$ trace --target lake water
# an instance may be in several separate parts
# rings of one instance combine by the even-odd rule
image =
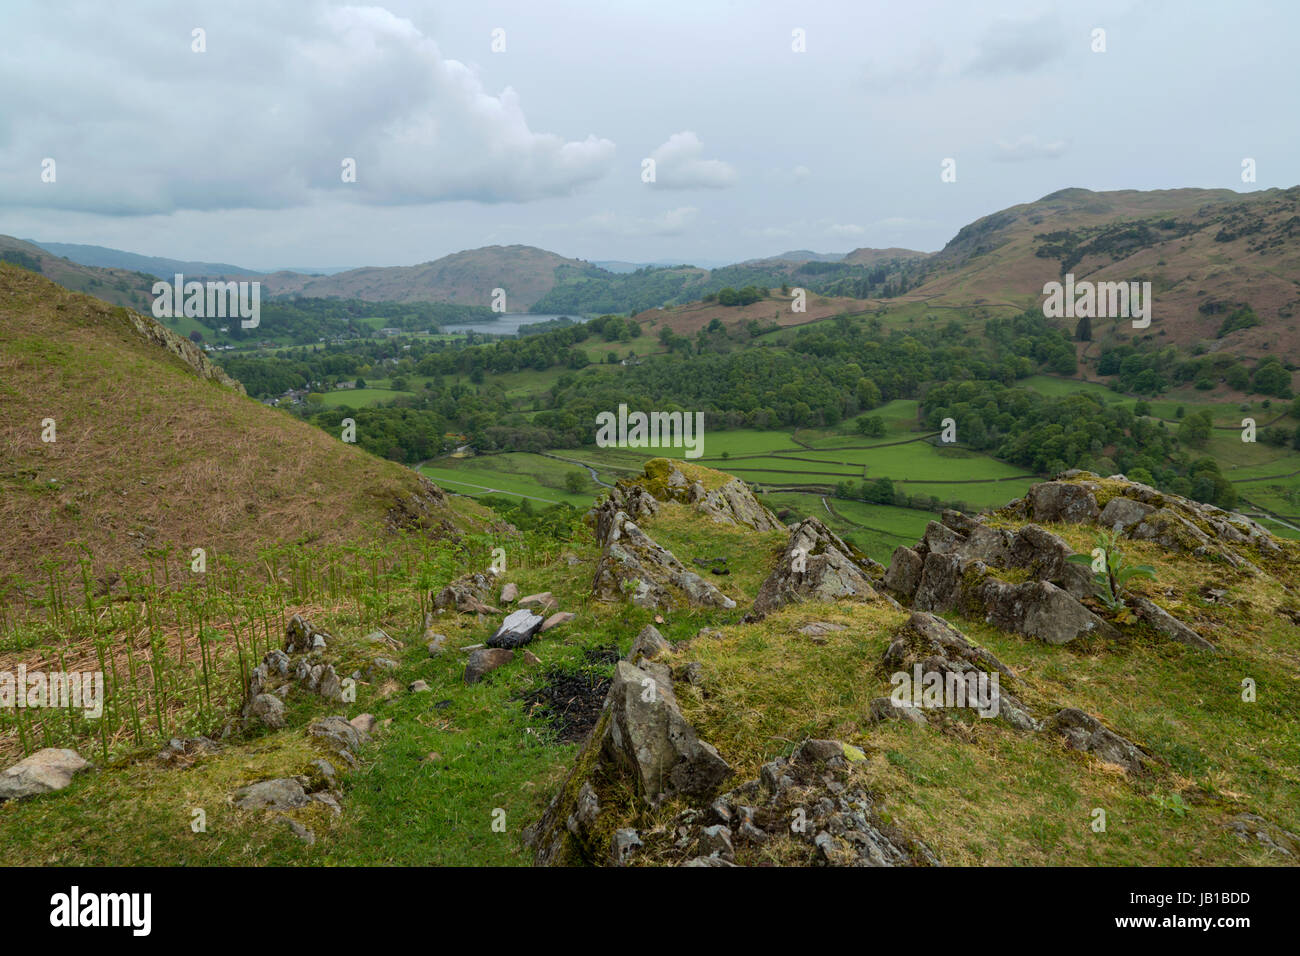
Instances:
[[[511,313],[502,313],[496,321],[448,325],[441,326],[444,332],[451,333],[473,331],[498,335],[514,335],[524,326],[556,319],[563,316],[556,314]],[[579,322],[585,321],[585,317],[578,315],[568,315],[567,317]]]

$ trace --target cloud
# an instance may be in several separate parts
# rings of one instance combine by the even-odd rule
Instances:
[[[911,54],[903,63],[883,65],[876,61],[869,61],[861,67],[860,85],[869,92],[883,94],[904,94],[919,93],[930,89],[944,72],[944,56],[937,46],[927,46]]]
[[[1059,139],[1044,141],[1034,134],[1026,134],[1011,142],[997,141],[995,160],[1001,162],[1020,162],[1041,159],[1057,159],[1065,153],[1068,147],[1068,142]]]
[[[699,211],[695,206],[685,206],[668,210],[655,216],[626,218],[608,210],[590,216],[583,220],[583,225],[596,232],[626,237],[667,236],[677,236],[686,233],[698,219]]]
[[[987,30],[978,43],[976,56],[965,67],[966,74],[990,76],[1033,73],[1049,63],[1060,58],[1065,52],[1066,38],[1063,28],[1056,16],[1048,14],[1033,20],[1013,20],[1000,18]]]
[[[42,59],[15,57],[0,61],[0,86],[11,91],[54,90],[80,101],[78,111],[49,110],[46,97],[10,95],[6,106],[8,138],[0,143],[0,166],[18,170],[0,182],[10,204],[140,216],[189,209],[279,208],[306,205],[331,196],[366,205],[417,205],[441,201],[522,202],[570,194],[606,174],[614,162],[615,144],[592,134],[578,141],[530,129],[517,92],[508,87],[493,96],[470,66],[442,55],[436,43],[411,22],[377,6],[314,7],[308,16],[284,14],[269,30],[265,17],[208,34],[208,53],[193,53],[189,39],[154,24],[143,36],[115,36],[107,23],[99,61],[78,69],[73,60],[50,55],[48,40]],[[38,162],[46,155],[57,160],[57,182],[41,183]],[[346,184],[341,176],[345,158],[356,162],[356,182]],[[109,74],[119,100],[100,89]],[[92,123],[76,112],[100,117]]]
[[[668,140],[653,151],[649,157],[655,161],[655,181],[649,185],[659,189],[720,189],[734,186],[738,178],[734,167],[721,160],[702,158],[704,145],[694,132],[684,131],[671,135]]]

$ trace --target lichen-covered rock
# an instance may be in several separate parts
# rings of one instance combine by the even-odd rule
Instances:
[[[830,602],[845,598],[857,601],[870,601],[879,597],[854,556],[858,553],[815,518],[808,517],[793,529],[778,565],[760,587],[753,608],[754,615],[762,615],[791,603],[810,600]]]
[[[1127,598],[1127,602],[1139,619],[1144,621],[1160,634],[1172,640],[1203,650],[1216,650],[1215,646],[1189,626],[1173,617],[1170,613],[1146,598],[1139,595],[1132,595]]]
[[[1036,521],[1070,523],[1095,522],[1100,513],[1093,487],[1072,481],[1052,481],[1037,484],[1031,487],[1027,495],[1030,516]]]
[[[636,636],[625,659],[634,665],[643,660],[652,660],[665,653],[672,651],[672,644],[652,625],[646,625]]]
[[[602,600],[617,600],[625,598],[640,607],[659,609],[687,606],[734,608],[735,603],[712,584],[686,568],[671,552],[659,545],[609,499],[594,514],[598,542],[602,549],[593,581],[593,592]]]
[[[498,609],[486,603],[488,597],[494,589],[494,578],[485,572],[473,572],[451,582],[433,597],[433,606],[440,611],[453,610],[463,613],[499,613]]]
[[[875,797],[852,777],[852,767],[866,758],[858,748],[833,740],[806,740],[790,758],[778,758],[764,765],[761,775],[718,797],[705,812],[689,809],[678,815],[675,826],[642,835],[643,852],[683,866],[727,866],[735,860],[755,861],[753,854],[767,852],[777,841],[787,844],[781,856],[802,858],[805,865],[852,866],[880,866],[941,865],[932,851],[922,842],[908,835],[881,813]]]
[[[965,706],[974,707],[1021,730],[1037,730],[1039,723],[1019,698],[1002,686],[1003,680],[1014,680],[1011,671],[989,651],[974,644],[952,624],[930,613],[917,612],[898,630],[882,657],[882,669],[887,675],[902,674],[914,685],[918,675],[924,684],[931,674],[938,675],[944,687],[959,689],[965,698]],[[909,702],[918,712],[931,709],[922,688],[914,687]],[[872,702],[871,713],[875,720],[897,717],[916,718],[912,713],[894,713]],[[897,711],[897,705],[890,699],[882,699]],[[981,692],[987,699],[979,700]]]
[[[1134,774],[1141,773],[1153,759],[1148,751],[1126,738],[1108,729],[1096,717],[1074,708],[1065,708],[1054,715],[1047,722],[1046,729],[1065,738],[1066,744],[1072,749],[1093,754],[1100,760],[1119,766]]]
[[[571,772],[539,821],[525,831],[525,842],[534,849],[538,865],[609,862],[610,831],[601,808],[601,787],[614,787],[613,792],[633,791],[647,807],[654,807],[669,799],[707,800],[732,771],[713,746],[701,740],[682,715],[674,695],[672,676],[664,665],[644,658],[639,666],[620,659],[600,717]]]
[[[232,797],[234,805],[242,809],[293,809],[305,806],[310,802],[302,784],[297,780],[290,778],[279,778],[255,783],[236,790]]]
[[[883,585],[910,602],[913,598],[921,580],[924,559],[916,550],[901,545],[893,553],[890,564],[883,579]]]
[[[316,628],[300,615],[295,614],[291,619],[286,629],[286,635],[284,651],[291,654],[309,653],[314,650],[321,649],[334,640],[328,634]]]

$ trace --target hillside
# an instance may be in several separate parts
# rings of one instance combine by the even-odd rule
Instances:
[[[882,567],[809,518],[784,525],[725,472],[656,459],[612,490],[577,527],[557,526],[521,542],[532,558],[511,562],[499,579],[475,569],[486,553],[443,564],[424,582],[402,581],[367,610],[289,595],[250,658],[262,662],[206,725],[226,732],[100,754],[94,742],[82,742],[98,771],[73,773],[63,791],[0,803],[0,858],[6,863],[493,865],[1294,865],[1300,858],[1300,791],[1291,769],[1300,716],[1294,665],[1300,642],[1296,543],[1279,542],[1249,522],[1121,479],[1075,473],[1033,486],[1025,497],[984,518],[948,512]],[[1090,574],[1064,558],[1089,551],[1102,521],[1126,528],[1115,551],[1152,566],[1156,577],[1131,581],[1123,612],[1107,606]],[[890,701],[899,681],[919,670],[983,687],[982,710],[918,692],[911,707]],[[339,700],[335,679],[358,674],[356,700]],[[188,826],[193,807],[206,809],[206,832]],[[1242,674],[1250,675],[1258,695],[1243,695]]]
[[[300,295],[310,297],[329,297],[394,302],[438,301],[481,306],[492,305],[492,289],[503,288],[507,295],[507,311],[526,311],[556,284],[556,269],[566,267],[579,273],[599,270],[585,263],[530,246],[488,246],[456,253],[433,261],[410,267],[371,267],[349,270],[322,278],[280,271],[261,278],[266,295]]]
[[[148,256],[96,245],[46,242],[36,242],[31,243],[53,254],[83,265],[105,268],[119,268],[143,273],[171,281],[177,273],[190,277],[199,277],[221,275],[248,277],[260,275],[257,271],[225,263],[189,261],[157,256]]]
[[[446,533],[463,525],[438,488],[402,467],[372,457],[332,436],[251,400],[192,344],[148,317],[64,290],[46,279],[8,264],[0,265],[0,390],[5,410],[0,432],[6,452],[0,479],[0,532],[7,543],[0,558],[0,579],[38,580],[45,561],[74,569],[83,543],[96,578],[120,582],[127,569],[145,564],[141,556],[149,549],[172,549],[173,573],[193,546],[241,561],[277,544],[321,545],[365,542],[390,526],[421,521]],[[43,420],[56,422],[55,442],[42,442]]]
[[[109,302],[148,313],[152,302],[151,290],[156,276],[133,270],[82,265],[27,242],[7,236],[0,236],[0,262],[8,262],[39,274],[63,288],[78,292],[83,292]]]
[[[927,261],[925,281],[905,298],[933,305],[1006,305],[1016,308],[1036,307],[1042,300],[1042,286],[1070,272],[1079,280],[1151,281],[1154,300],[1153,324],[1149,331],[1159,342],[1188,347],[1204,340],[1212,350],[1229,349],[1238,356],[1295,355],[1300,348],[1300,329],[1296,320],[1300,294],[1300,187],[1240,194],[1229,190],[1189,189],[1103,192],[1069,189],[992,214],[963,227],[946,246]],[[1263,324],[1215,338],[1226,314],[1242,303],[1250,305]],[[1094,322],[1096,337],[1111,337],[1111,323]],[[1116,338],[1132,338],[1133,330],[1122,323],[1113,331]]]

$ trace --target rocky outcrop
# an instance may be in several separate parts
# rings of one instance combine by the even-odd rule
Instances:
[[[783,843],[782,856],[802,856],[803,865],[880,867],[941,864],[925,843],[908,836],[881,813],[877,798],[853,779],[852,766],[866,759],[861,749],[833,740],[807,740],[788,758],[778,758],[764,765],[759,776],[720,796],[706,809],[688,809],[678,816],[671,828],[642,836],[644,852],[688,866],[730,866],[754,860],[776,843]]]
[[[760,587],[752,611],[754,616],[761,616],[788,604],[804,601],[832,602],[841,599],[869,601],[880,597],[869,581],[859,560],[860,554],[827,528],[816,518],[808,517],[793,529],[777,566]]]
[[[735,603],[712,584],[686,568],[672,553],[655,542],[610,498],[594,511],[597,540],[602,549],[593,581],[593,593],[603,600],[629,599],[639,607],[661,609],[688,606],[735,608]]]
[[[720,524],[741,525],[760,531],[782,531],[786,528],[775,515],[757,500],[745,482],[736,478],[731,478],[709,491],[698,475],[707,474],[716,478],[717,474],[691,466],[661,458],[646,462],[642,476],[629,480],[620,481],[611,492],[611,499],[634,520],[656,515],[660,502],[673,501],[690,506],[698,513]]]
[[[1032,487],[1025,498],[1013,502],[1004,511],[1044,522],[1082,522],[1117,531],[1133,539],[1152,541],[1168,549],[1223,561],[1234,567],[1258,571],[1251,558],[1255,555],[1269,557],[1281,554],[1281,545],[1266,529],[1250,518],[1129,480],[1118,474],[1105,479],[1088,472],[1072,471]]]
[[[990,652],[974,644],[952,624],[930,613],[917,612],[896,633],[881,659],[885,674],[898,675],[910,690],[904,697],[905,702],[923,711],[931,709],[933,702],[926,690],[927,682],[942,689],[939,707],[960,706],[975,707],[1021,730],[1037,730],[1040,726],[1024,703],[1001,685],[1004,680],[1015,682],[1012,672]],[[952,690],[960,690],[964,703],[958,704],[950,699]],[[881,719],[899,715],[883,712],[876,714],[872,714]]]
[[[614,815],[602,808],[601,794],[606,787],[617,793],[631,791],[649,809],[669,799],[705,800],[713,795],[732,770],[712,746],[699,738],[680,712],[673,689],[673,677],[666,666],[641,655],[638,663],[619,660],[600,717],[569,776],[541,819],[524,834],[539,865],[609,862],[614,825],[605,822]],[[654,648],[658,643],[642,631],[641,648]]]
[[[68,787],[76,774],[92,768],[91,764],[73,750],[60,748],[44,748],[0,772],[0,801],[17,800],[58,791]]]
[[[1142,773],[1153,759],[1150,753],[1130,740],[1106,728],[1096,717],[1074,708],[1065,708],[1054,715],[1048,721],[1046,727],[1048,731],[1062,736],[1070,749],[1089,753],[1104,762],[1119,766],[1134,774]]]
[[[486,603],[495,586],[495,579],[485,572],[474,572],[463,576],[450,583],[433,597],[433,605],[439,612],[454,610],[463,613],[481,613],[492,614],[501,613],[498,609]]]

